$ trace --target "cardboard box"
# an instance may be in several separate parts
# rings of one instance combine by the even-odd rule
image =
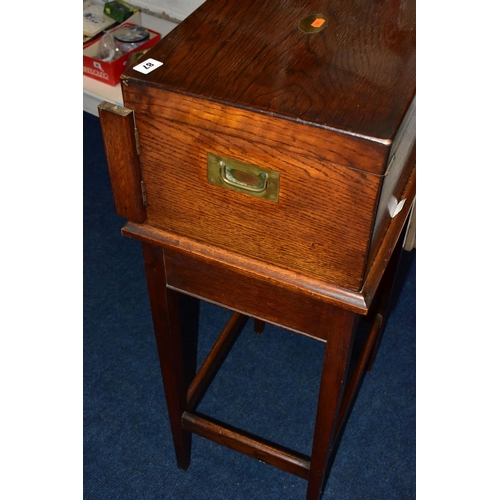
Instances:
[[[83,51],[83,71],[84,75],[102,82],[109,85],[114,86],[119,83],[121,74],[127,68],[134,53],[153,47],[161,38],[161,34],[148,28],[150,34],[150,38],[142,44],[114,61],[108,62],[98,59],[99,51],[99,39],[86,45]],[[133,26],[133,23],[123,23],[118,27],[129,26]],[[110,30],[111,33],[115,30]]]
[[[83,32],[84,36],[91,37],[95,36],[103,30],[108,28],[117,22],[115,19],[109,16],[104,12],[103,5],[92,0],[84,0],[83,5]]]

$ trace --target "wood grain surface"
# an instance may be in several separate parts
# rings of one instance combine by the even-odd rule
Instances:
[[[152,226],[227,249],[314,277],[320,278],[358,291],[362,284],[378,196],[383,177],[357,168],[346,168],[337,162],[354,163],[358,154],[360,164],[374,165],[376,156],[369,147],[356,149],[351,143],[332,133],[317,134],[316,128],[170,92],[147,86],[131,84],[124,89],[125,103],[134,109],[141,147],[141,167],[147,195],[147,222]],[[209,153],[264,167],[280,173],[279,204],[209,184],[206,159]],[[377,161],[381,162],[384,155],[379,155]]]
[[[98,108],[105,152],[116,210],[119,215],[134,222],[143,222],[146,217],[146,212],[142,197],[140,165],[139,158],[136,146],[134,118],[133,111],[103,101]]]
[[[275,116],[280,116],[385,142],[393,139],[415,94],[415,0],[256,0],[249,2],[229,0],[208,0],[145,55],[164,64],[145,76],[132,69],[125,72],[124,79],[136,79],[171,90],[252,109]],[[328,26],[319,33],[305,34],[297,27],[302,17],[319,12],[328,17]]]

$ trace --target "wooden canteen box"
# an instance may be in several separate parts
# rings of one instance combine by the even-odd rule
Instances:
[[[315,302],[329,303],[366,316],[415,196],[415,1],[383,0],[285,0],[208,0],[122,75],[124,108],[102,103],[100,113],[117,212],[130,221],[123,233],[165,249],[164,262],[168,288],[189,294],[327,341],[330,313]],[[243,293],[231,292],[238,286],[250,297],[256,285],[284,291],[276,301],[254,301],[245,309]],[[296,307],[311,305],[312,317],[281,313],[279,309],[291,306],[304,289],[308,300]]]
[[[413,166],[412,151],[415,141],[415,30],[411,3],[268,1],[238,2],[207,1],[146,55],[163,64],[146,75],[130,68],[123,77],[124,107],[133,109],[140,147],[140,169],[147,202],[148,225],[293,271],[319,282],[359,291],[380,239],[390,220],[390,202],[400,197]],[[210,155],[257,167],[279,176],[274,201],[256,196],[251,183],[236,191],[223,171],[216,184],[209,177]],[[319,32],[305,33],[299,27],[300,19],[318,11],[324,14],[326,27]]]

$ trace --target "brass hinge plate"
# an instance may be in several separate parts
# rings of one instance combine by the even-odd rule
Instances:
[[[103,101],[98,105],[98,109],[105,111],[108,111],[119,115],[124,117],[128,115],[134,111],[128,108],[105,101]]]
[[[144,206],[147,206],[147,203],[146,190],[144,181],[141,181],[141,191],[143,203]]]
[[[135,126],[134,131],[134,132],[136,148],[137,155],[140,155],[141,153],[139,139],[138,130]]]

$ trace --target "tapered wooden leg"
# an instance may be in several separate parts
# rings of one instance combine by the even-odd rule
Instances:
[[[333,446],[334,434],[340,414],[341,404],[353,342],[357,314],[341,309],[334,309],[333,320],[327,339],[319,395],[311,459],[310,472],[307,493],[307,500],[316,500],[320,498],[324,484],[328,464]]]
[[[191,441],[191,433],[182,429],[182,414],[186,410],[187,396],[187,383],[186,376],[191,370],[186,369],[184,359],[183,340],[181,336],[180,304],[180,293],[167,289],[166,282],[163,252],[160,248],[144,243],[143,250],[151,309],[164,387],[178,467],[186,470],[190,464]],[[192,328],[196,327],[192,323]]]
[[[389,261],[379,286],[372,308],[370,315],[373,321],[379,322],[377,336],[374,343],[366,369],[366,371],[371,371],[381,340],[393,297],[394,287],[403,250],[404,239],[408,222],[408,220],[403,229]]]
[[[265,326],[265,322],[263,321],[258,319],[254,319],[254,332],[260,335],[263,333]]]

